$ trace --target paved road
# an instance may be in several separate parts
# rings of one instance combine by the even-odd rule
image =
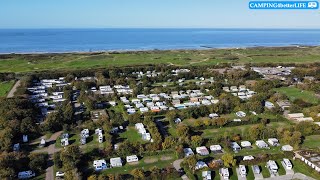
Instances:
[[[292,175],[285,175],[274,177],[266,178],[263,180],[290,180],[294,179],[305,180],[316,180],[312,178],[300,173],[296,173]]]
[[[181,168],[181,164],[183,160],[184,159],[179,159],[173,162],[174,169],[175,168],[178,172]],[[187,174],[184,174],[180,177],[184,180],[189,180],[189,178],[185,175]]]
[[[7,98],[11,98],[14,97],[14,94],[19,86],[20,86],[20,80],[18,80],[13,87],[12,87],[7,96]]]

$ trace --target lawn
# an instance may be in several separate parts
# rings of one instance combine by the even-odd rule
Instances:
[[[183,50],[161,51],[129,52],[113,53],[109,52],[93,53],[73,53],[51,54],[34,54],[24,55],[18,54],[0,55],[0,72],[25,72],[64,69],[80,69],[97,68],[116,67],[134,65],[165,64],[181,66],[202,65],[202,66],[215,65],[222,63],[236,63],[240,64],[249,63],[307,63],[318,62],[320,58],[319,47],[305,47],[301,48],[297,47],[289,47],[285,48],[257,48],[235,49],[221,49],[199,50]]]
[[[292,161],[293,165],[293,169],[295,172],[299,172],[303,174],[307,175],[314,178],[315,179],[320,179],[320,174],[312,169],[312,168],[307,165],[300,160],[297,159]]]
[[[294,101],[296,99],[301,99],[305,101],[313,104],[317,104],[319,103],[319,99],[315,94],[314,92],[302,90],[297,88],[291,87],[284,87],[275,89],[277,92],[284,94],[289,97],[290,101]]]
[[[248,180],[252,180],[255,179],[253,171],[251,166],[246,166],[247,172],[247,178]]]
[[[134,127],[129,126],[126,131],[120,134],[120,138],[122,139],[126,139],[130,142],[138,142],[145,143],[148,141],[144,141],[143,142],[142,137]]]
[[[269,178],[271,176],[269,171],[266,166],[266,163],[263,163],[258,165],[261,167],[261,172],[264,178]]]
[[[217,136],[218,135],[222,135],[226,133],[231,134],[238,134],[242,135],[246,133],[247,133],[249,128],[252,127],[252,124],[248,125],[245,125],[230,127],[215,128],[209,129],[209,128],[202,131],[203,132],[202,137],[205,138],[212,138]],[[266,126],[279,127],[283,126],[288,125],[288,122],[271,122]]]
[[[276,160],[276,162],[278,166],[279,170],[278,168],[278,173],[281,177],[281,175],[285,175],[286,173],[286,172],[281,162],[282,160],[283,159],[279,160]]]
[[[304,141],[302,145],[303,148],[312,149],[318,149],[319,151],[320,147],[320,135],[314,135],[310,136],[307,136]]]
[[[164,155],[154,156],[144,157],[143,159],[139,160],[139,163],[134,165],[126,164],[122,167],[120,167],[108,169],[102,172],[104,174],[122,174],[131,173],[129,172],[136,168],[144,169],[146,171],[155,166],[159,168],[164,168],[170,166],[175,159],[176,161],[176,159],[175,155],[170,154],[172,155],[166,154],[168,155]],[[146,159],[152,159],[155,161],[153,162],[146,162],[145,163]],[[162,157],[166,157],[171,159],[165,160],[160,158]]]
[[[13,86],[15,82],[16,81],[6,81],[4,82],[0,82],[0,97],[6,97],[6,96],[9,92]]]

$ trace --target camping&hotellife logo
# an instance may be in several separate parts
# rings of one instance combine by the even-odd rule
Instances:
[[[250,1],[249,4],[249,8],[255,10],[269,9],[270,10],[274,9],[275,10],[283,9],[283,10],[287,9],[296,10],[314,10],[319,9],[319,2],[317,1]]]

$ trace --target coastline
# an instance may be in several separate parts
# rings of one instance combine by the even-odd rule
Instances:
[[[0,55],[39,55],[44,54],[48,55],[53,54],[53,55],[60,54],[86,54],[91,55],[89,54],[106,53],[124,53],[151,52],[160,52],[181,51],[200,51],[221,50],[229,50],[250,49],[257,49],[288,48],[301,48],[316,47],[320,47],[320,43],[319,45],[312,45],[294,44],[290,44],[292,45],[280,46],[261,46],[257,45],[253,46],[227,47],[218,47],[202,46],[198,48],[180,48],[174,49],[176,48],[170,49],[133,49],[113,50],[107,50],[87,51],[55,51],[49,52],[51,51],[37,52],[16,52],[0,53]]]

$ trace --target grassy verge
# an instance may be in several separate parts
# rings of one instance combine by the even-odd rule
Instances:
[[[298,172],[306,175],[311,177],[315,179],[320,179],[320,174],[307,165],[305,163],[298,159],[292,161],[293,165],[293,170],[296,172]]]
[[[263,177],[265,178],[269,178],[271,176],[269,171],[266,166],[266,163],[263,163],[258,165],[261,167],[261,172]]]
[[[311,149],[318,149],[319,151],[320,147],[320,135],[314,135],[310,136],[307,136],[304,141],[302,145],[302,148]]]
[[[285,175],[286,173],[286,172],[281,162],[283,160],[276,160],[276,162],[278,166],[279,170],[278,168],[278,173],[281,177],[281,175]]]
[[[9,92],[13,86],[15,82],[16,81],[8,81],[4,82],[0,82],[0,97],[6,97]]]

